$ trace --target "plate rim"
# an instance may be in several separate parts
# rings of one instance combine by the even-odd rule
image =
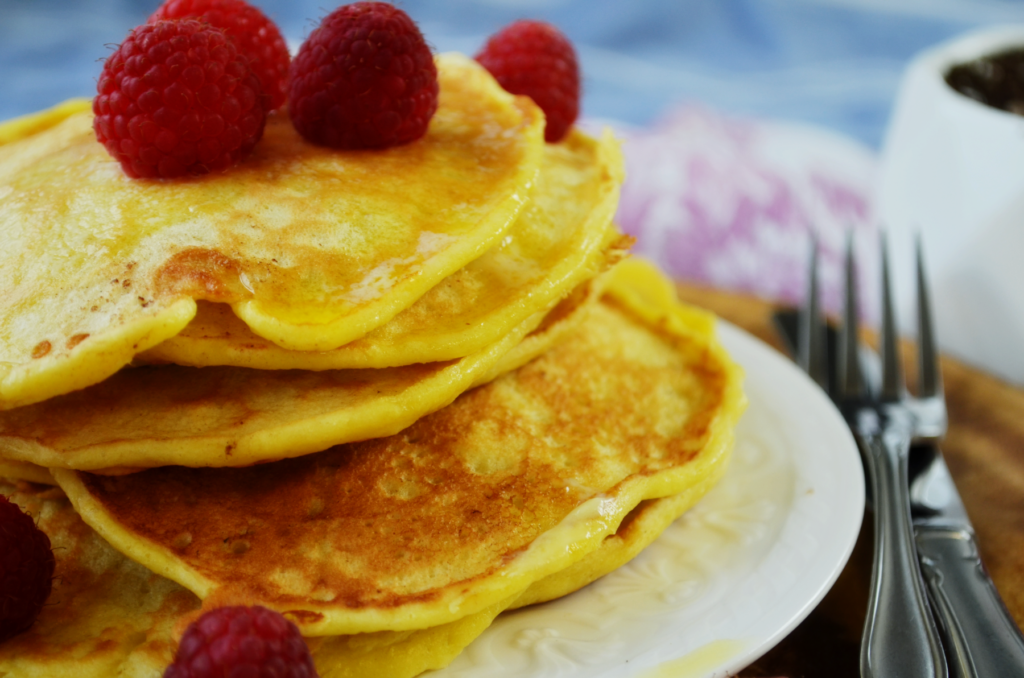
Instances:
[[[819,407],[821,416],[826,417],[828,426],[834,429],[845,450],[837,459],[846,466],[840,473],[849,472],[849,502],[841,506],[845,519],[843,537],[835,542],[833,565],[824,577],[818,581],[811,595],[793,609],[785,620],[777,629],[743,654],[725,663],[723,676],[742,670],[772,649],[795,629],[818,605],[835,583],[851,556],[861,530],[866,500],[866,487],[859,447],[843,416],[817,384],[784,355],[754,335],[723,319],[718,320],[719,337],[731,355],[735,355],[737,349],[752,351],[770,367],[776,367],[793,378],[793,386],[804,391],[808,398]],[[708,676],[718,676],[717,670]]]

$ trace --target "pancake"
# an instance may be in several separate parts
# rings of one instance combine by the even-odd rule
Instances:
[[[588,281],[547,314],[537,313],[488,349],[460,360],[383,369],[320,371],[273,371],[228,367],[191,368],[170,365],[127,369],[92,387],[32,405],[0,413],[0,458],[48,467],[74,468],[118,474],[137,469],[172,464],[195,466],[242,466],[320,451],[339,443],[389,435],[398,432],[423,415],[443,407],[465,390],[483,383],[547,350],[587,313],[584,307],[600,287],[600,281]]]
[[[545,315],[539,326],[532,331],[518,344],[508,352],[488,371],[477,375],[474,385],[485,384],[504,373],[519,367],[561,341],[582,323],[590,307],[600,295],[603,288],[604,276],[583,283]],[[56,484],[48,468],[30,462],[13,460],[0,456],[0,478],[52,485]]]
[[[82,521],[59,489],[0,479],[0,491],[29,512],[48,535],[58,554],[54,590],[36,623],[26,632],[0,644],[0,676],[60,678],[147,678],[160,675],[170,661],[183,628],[200,610],[200,600],[178,585],[143,568],[113,549]],[[321,678],[411,678],[424,671],[444,667],[511,603],[507,599],[453,623],[419,631],[377,633],[307,639]],[[526,597],[558,597],[589,583],[596,572],[609,571],[619,564],[622,552],[640,552],[689,502],[678,497],[642,502],[602,544],[575,567],[575,577],[554,576],[536,583],[513,604],[520,606]]]
[[[54,126],[70,116],[91,109],[91,102],[83,99],[72,99],[40,112],[20,116],[0,123],[0,146],[21,140],[44,131]]]
[[[7,678],[95,678],[115,676],[131,656],[136,663],[162,669],[176,647],[175,622],[184,615],[198,609],[199,600],[187,590],[126,558],[112,548],[80,519],[60,489],[0,479],[0,491],[34,517],[39,527],[49,536],[56,560],[53,590],[35,622],[26,632],[0,643],[0,676]],[[157,673],[128,672],[126,676],[161,675]]]
[[[302,141],[285,114],[270,116],[263,138],[246,161],[221,174],[173,180],[130,180],[93,136],[91,112],[55,113],[43,114],[43,130],[0,146],[0,225],[6,244],[0,252],[0,410],[25,405],[103,381],[141,352],[179,333],[195,317],[197,300],[228,304],[255,334],[291,350],[330,351],[384,324],[438,283],[498,243],[528,201],[543,152],[543,113],[527,98],[509,96],[475,61],[455,55],[438,56],[440,104],[425,137],[413,143],[381,151],[337,151]],[[23,119],[0,131],[0,138],[34,130]]]
[[[231,365],[261,369],[331,369],[376,368],[450,360],[474,353],[493,343],[532,314],[549,309],[578,284],[608,267],[609,253],[622,248],[617,230],[610,225],[623,176],[622,161],[617,143],[607,131],[599,142],[574,129],[560,144],[546,144],[540,175],[532,200],[500,243],[459,271],[445,278],[405,311],[363,337],[331,351],[290,351],[256,335],[225,305],[200,301],[196,317],[177,335],[138,356],[136,361],[198,366]]]
[[[563,341],[583,324],[601,296],[609,278],[607,273],[582,284],[544,316],[539,326],[532,331],[520,342],[506,353],[488,370],[479,374],[474,382],[474,387],[489,383],[503,374],[519,368]]]
[[[51,485],[56,485],[48,469],[31,463],[0,458],[0,478],[3,478],[14,481],[26,481],[38,484]]]
[[[599,547],[569,568],[535,582],[513,601],[504,600],[454,622],[422,630],[399,632],[388,631],[342,636],[308,638],[320,678],[375,678],[382,675],[391,678],[411,678],[426,670],[443,668],[490,625],[499,612],[562,597],[587,585],[624,564],[647,546],[701,497],[704,488],[694,488],[675,496],[643,501],[625,517],[615,533],[606,537]]]
[[[293,618],[307,636],[421,629],[449,623],[522,593],[533,583],[573,565],[595,549],[642,500],[670,496],[698,486],[705,492],[724,471],[733,439],[733,429],[744,406],[740,372],[717,342],[709,315],[664,299],[670,284],[650,267],[628,259],[613,270],[604,299],[569,338],[515,371],[465,393],[451,405],[421,419],[397,435],[360,442],[272,464],[230,469],[163,467],[117,478],[58,469],[51,471],[85,521],[123,553],[196,593],[209,607],[239,601],[264,604]]]

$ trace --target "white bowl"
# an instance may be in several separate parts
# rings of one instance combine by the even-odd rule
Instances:
[[[910,63],[902,82],[883,149],[877,208],[881,227],[890,233],[890,260],[905,322],[911,317],[913,292],[912,235],[919,232],[923,238],[931,275],[938,337],[943,349],[1011,381],[1024,384],[1024,260],[1024,117],[985,105],[953,90],[944,79],[953,66],[1014,48],[1024,48],[1024,26],[1006,26],[965,35],[921,54]]]

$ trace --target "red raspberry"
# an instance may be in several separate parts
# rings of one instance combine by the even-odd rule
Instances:
[[[278,613],[259,606],[220,607],[204,614],[187,628],[179,644],[173,663],[165,669],[164,678],[199,678],[229,676],[278,676],[282,678],[310,678],[318,676],[306,644],[296,626]]]
[[[142,25],[133,30],[117,50],[106,61],[98,83],[98,96],[93,100],[94,130],[98,139],[131,177],[166,178],[224,170],[247,155],[261,137],[265,125],[267,100],[255,74],[222,30],[191,19]]]
[[[285,101],[287,78],[290,58],[286,43],[278,28],[262,11],[242,0],[166,0],[147,21],[153,23],[162,20],[193,18],[223,30],[243,55],[249,59],[250,66],[259,79],[264,91],[270,98],[268,110],[272,111],[281,107]]]
[[[437,107],[438,90],[437,73],[431,52],[418,28],[404,11],[382,2],[359,2],[339,8],[328,15],[303,44],[293,62],[290,70],[289,107],[294,125],[302,136],[313,143],[342,149],[385,148],[410,142],[423,136]]]
[[[0,642],[26,630],[32,625],[51,591],[55,562],[49,539],[35,524],[33,520],[5,496],[0,495]]]
[[[567,38],[556,28],[544,22],[522,19],[509,25],[491,37],[475,58],[492,74],[505,90],[513,94],[529,96],[544,111],[546,118],[545,140],[550,143],[561,140],[578,116],[580,93],[580,75],[574,48]]]

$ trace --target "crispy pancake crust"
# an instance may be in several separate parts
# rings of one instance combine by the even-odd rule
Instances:
[[[621,153],[609,131],[598,141],[575,129],[562,143],[545,145],[544,160],[532,200],[500,243],[456,273],[448,276],[395,318],[362,337],[332,351],[290,351],[256,335],[224,304],[200,302],[197,315],[182,332],[138,356],[135,361],[197,366],[230,365],[262,369],[332,369],[377,368],[457,359],[484,349],[534,313],[548,309],[574,287],[607,267],[613,249],[623,249],[616,229],[610,225],[623,177]]]
[[[309,636],[424,628],[448,623],[521,593],[538,580],[569,567],[596,549],[641,500],[674,495],[719,476],[731,450],[734,426],[744,406],[740,372],[714,338],[710,317],[662,298],[671,285],[650,268],[628,260],[615,269],[604,300],[567,340],[516,371],[464,394],[450,406],[420,420],[398,435],[351,444],[275,464],[239,469],[160,468],[118,478],[58,470],[52,472],[85,520],[123,552],[196,592],[209,605],[241,600],[259,602],[290,615]]]
[[[0,128],[0,137],[36,132],[0,146],[0,227],[6,242],[0,253],[0,410],[31,403],[103,380],[140,352],[178,334],[196,314],[196,299],[228,304],[257,335],[292,350],[330,350],[349,342],[391,319],[440,281],[497,244],[528,200],[543,152],[543,115],[529,99],[510,96],[481,67],[463,56],[439,56],[440,105],[425,136],[416,142],[382,151],[340,151],[311,145],[299,137],[285,114],[270,116],[263,138],[249,158],[225,173],[173,180],[128,179],[93,136],[90,111],[43,113],[36,130],[22,119]]]

